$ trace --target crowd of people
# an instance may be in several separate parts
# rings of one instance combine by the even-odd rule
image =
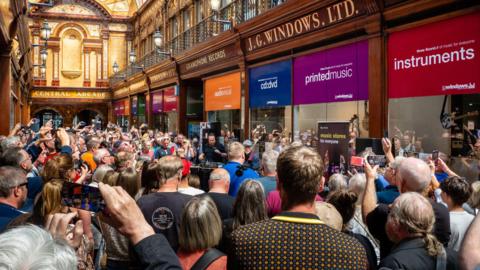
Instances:
[[[261,142],[257,136],[239,143],[229,131],[222,131],[221,138],[209,133],[204,144],[196,138],[186,138],[181,134],[157,132],[144,125],[126,132],[111,123],[103,131],[91,126],[54,129],[49,121],[37,131],[18,125],[6,136],[0,138],[0,269],[7,269],[316,269],[477,269],[480,265],[480,181],[470,183],[449,168],[448,161],[441,158],[424,160],[396,154],[387,138],[382,140],[387,163],[385,169],[366,163],[354,174],[330,174],[327,161],[323,160],[316,150],[278,134],[269,134]],[[101,194],[103,209],[97,209],[92,197],[84,201],[75,201],[66,190],[71,187],[89,187],[90,192]],[[204,162],[219,164],[209,172],[206,188],[200,188],[203,180],[192,172],[193,165]]]

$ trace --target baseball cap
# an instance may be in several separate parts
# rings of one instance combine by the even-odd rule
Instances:
[[[253,145],[252,141],[248,139],[244,141],[243,144],[245,147],[252,147]]]
[[[188,160],[184,159],[181,159],[183,164],[182,177],[184,177],[188,175],[189,173],[190,175],[190,170],[191,164]]]

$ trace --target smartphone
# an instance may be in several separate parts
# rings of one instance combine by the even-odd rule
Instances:
[[[380,167],[385,167],[386,165],[386,159],[385,155],[372,155],[367,157],[367,161],[371,166],[375,166],[377,165]]]
[[[99,189],[95,187],[91,186],[78,184],[70,182],[64,182],[62,189],[62,204],[66,206],[74,208],[81,209],[92,212],[98,212],[102,211],[105,207],[105,203],[103,199]]]
[[[439,151],[437,150],[433,150],[432,153],[432,159],[433,161],[437,161],[439,156]]]
[[[356,156],[352,156],[350,161],[350,165],[353,166],[363,167],[364,165],[364,158]]]

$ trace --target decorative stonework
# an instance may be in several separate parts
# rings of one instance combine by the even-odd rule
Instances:
[[[87,16],[95,16],[96,14],[95,12],[87,8],[80,5],[70,4],[63,4],[59,5],[56,5],[53,7],[47,10],[46,13],[67,14],[71,14]]]

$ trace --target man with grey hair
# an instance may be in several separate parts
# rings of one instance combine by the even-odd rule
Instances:
[[[398,156],[393,159],[393,161],[389,163],[385,169],[384,176],[389,185],[383,188],[377,189],[377,194],[376,192],[377,198],[379,203],[391,204],[400,194],[397,185],[397,180],[398,170],[401,163],[406,157]]]
[[[385,227],[387,221],[387,217],[390,211],[389,205],[381,203],[377,205],[374,182],[378,165],[373,168],[367,163],[365,163],[365,171],[367,178],[367,183],[362,204],[362,211],[363,217],[370,231],[376,239],[380,241],[381,259],[390,253],[393,243],[388,237]],[[431,171],[427,163],[417,158],[407,158],[401,162],[398,168],[396,183],[400,193],[415,192],[426,197],[428,192],[428,188],[431,180]],[[448,244],[450,236],[450,222],[448,210],[445,206],[439,204],[432,200],[429,200],[435,214],[435,223],[434,234],[440,242],[446,246]]]
[[[453,269],[457,268],[457,255],[453,250],[444,248],[442,245],[432,233],[435,220],[434,212],[431,203],[424,197],[416,192],[407,192],[398,197],[394,202],[389,213],[386,225],[386,229],[389,239],[396,245],[389,255],[382,260],[379,266],[382,269],[443,269]]]
[[[344,190],[348,188],[347,179],[342,174],[336,173],[329,177],[328,186],[329,189],[329,193],[332,193],[339,190]]]
[[[10,136],[1,141],[1,145],[2,151],[6,151],[8,149],[14,147],[21,147],[23,146],[19,136]]]
[[[77,259],[74,251],[66,242],[54,237],[48,232],[39,227],[31,225],[17,227],[0,234],[0,269],[54,269],[58,270],[71,269],[77,269]]]
[[[204,195],[210,196],[216,205],[219,214],[222,220],[228,219],[233,217],[233,206],[235,198],[227,194],[229,190],[230,184],[230,176],[227,170],[221,168],[217,168],[211,172],[209,182],[209,192]]]
[[[148,223],[154,228],[155,232],[163,234],[168,240],[172,248],[176,251],[178,247],[178,228],[184,207],[188,201],[192,198],[192,196],[178,192],[178,186],[181,178],[184,165],[179,157],[173,155],[169,155],[161,158],[154,167],[159,185],[158,191],[141,197],[138,201],[138,205]]]
[[[8,224],[14,219],[24,213],[18,209],[20,209],[26,201],[28,192],[27,186],[28,182],[25,173],[21,169],[14,167],[8,166],[0,167],[0,232],[4,230]]]
[[[114,159],[111,155],[108,149],[104,148],[98,148],[94,153],[93,158],[97,166],[97,168],[102,165],[106,165],[110,166],[110,165],[114,164]]]
[[[261,166],[263,177],[257,179],[257,181],[261,183],[264,189],[265,197],[267,197],[270,192],[277,189],[276,188],[277,165],[277,161],[279,154],[277,151],[269,150],[263,153],[261,162]]]

